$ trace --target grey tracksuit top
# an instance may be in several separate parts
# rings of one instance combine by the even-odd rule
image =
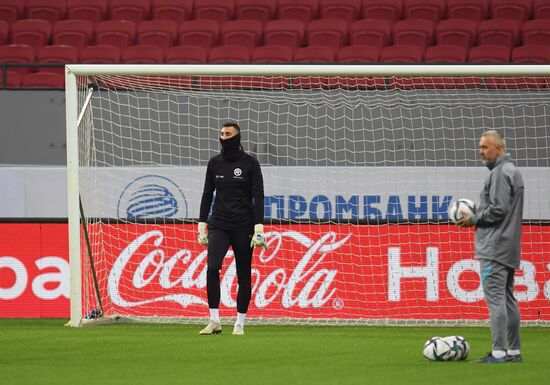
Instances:
[[[484,183],[483,189],[480,195],[480,204],[475,215],[469,218],[472,224],[476,225],[475,238],[475,253],[478,258],[493,260],[503,265],[517,269],[520,265],[521,243],[521,231],[523,211],[524,191],[524,185],[521,175],[507,154],[498,158],[495,162],[487,166],[491,171]]]

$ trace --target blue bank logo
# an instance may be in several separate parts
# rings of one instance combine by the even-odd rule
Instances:
[[[169,218],[173,217],[182,218],[186,218],[188,214],[188,210],[186,198],[179,186],[168,178],[157,175],[145,175],[134,180],[127,185],[120,196],[117,206],[118,217],[131,219],[142,218]]]

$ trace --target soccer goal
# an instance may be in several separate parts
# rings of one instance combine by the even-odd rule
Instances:
[[[507,149],[524,176],[526,188],[523,233],[523,261],[515,281],[523,322],[546,325],[550,320],[550,204],[550,66],[505,65],[67,65],[66,83],[69,227],[71,279],[71,326],[114,321],[204,322],[208,315],[206,296],[206,249],[198,244],[196,224],[208,158],[219,153],[219,130],[224,121],[236,121],[242,129],[243,148],[260,160],[265,184],[265,220],[269,250],[255,250],[253,265],[253,293],[247,320],[269,323],[392,324],[421,325],[485,323],[488,318],[473,248],[473,229],[458,229],[448,218],[449,204],[460,197],[477,202],[487,171],[478,158],[479,135],[487,129],[499,129],[505,136]],[[220,312],[223,318],[235,316],[237,283],[232,251],[228,251],[221,274],[222,294]]]

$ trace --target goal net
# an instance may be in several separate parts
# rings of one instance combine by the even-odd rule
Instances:
[[[495,128],[504,134],[508,151],[521,171],[526,185],[521,269],[517,271],[515,289],[524,321],[538,325],[550,322],[550,238],[548,194],[550,190],[550,66],[396,66],[248,65],[117,66],[71,65],[67,67],[67,125],[71,301],[71,325],[118,320],[169,322],[204,322],[209,315],[206,294],[206,248],[197,244],[197,221],[207,162],[220,151],[219,130],[229,120],[240,124],[244,150],[258,158],[262,168],[265,192],[265,225],[269,250],[254,250],[252,278],[253,291],[247,320],[270,323],[405,324],[417,325],[486,323],[488,316],[480,284],[479,261],[474,258],[474,229],[459,229],[448,219],[448,205],[458,197],[477,201],[488,171],[479,160],[478,145],[481,132]],[[237,279],[232,249],[228,250],[221,273],[221,315],[224,320],[236,315]]]

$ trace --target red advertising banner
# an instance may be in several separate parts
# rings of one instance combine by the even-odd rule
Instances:
[[[250,317],[274,318],[407,319],[487,319],[487,314],[478,274],[479,262],[473,256],[473,232],[450,225],[416,224],[390,225],[297,225],[266,226],[269,247],[267,251],[255,250],[252,277],[253,292],[249,312]],[[96,269],[106,315],[163,316],[191,317],[206,316],[206,249],[195,241],[195,225],[101,225],[101,229],[92,227],[90,232],[101,231],[101,254]],[[0,317],[69,317],[69,283],[67,234],[66,225],[52,224],[1,224],[0,229]],[[550,259],[550,250],[543,246],[550,244],[550,226],[524,226],[522,265],[516,276],[516,291],[524,320],[550,320],[550,273],[547,264]],[[230,250],[225,260],[221,275],[222,295],[220,309],[223,315],[235,315],[237,283],[233,256]],[[89,276],[82,281],[93,296]]]

